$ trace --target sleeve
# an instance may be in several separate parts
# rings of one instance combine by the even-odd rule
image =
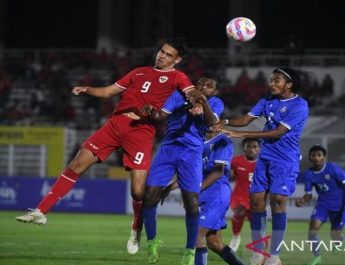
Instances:
[[[210,106],[215,116],[217,121],[219,120],[221,115],[224,111],[224,105],[223,101],[218,98],[216,98],[216,100],[210,105],[212,106]]]
[[[137,71],[137,68],[133,70],[128,73],[120,79],[114,83],[116,84],[116,85],[124,89],[127,89],[130,85],[132,82],[132,76],[134,76]]]
[[[344,185],[345,185],[345,174],[343,170],[338,165],[334,164],[332,164],[335,175],[335,176],[337,180],[338,181]]]
[[[267,99],[263,98],[259,100],[256,105],[252,108],[248,114],[248,115],[253,117],[258,118],[261,116],[262,116],[265,106],[266,102],[266,100]]]
[[[308,109],[307,104],[299,104],[301,105],[294,106],[289,109],[288,113],[280,122],[280,123],[290,130],[299,123],[306,119],[308,115]]]
[[[176,91],[172,94],[171,94],[169,98],[167,99],[162,108],[162,111],[167,112],[165,113],[171,114],[174,110],[180,94],[178,91]]]
[[[308,170],[306,171],[301,173],[302,177],[303,179],[304,177],[304,181],[305,187],[304,189],[305,193],[310,194],[312,193],[312,184],[310,176],[311,175],[307,173],[309,172]]]
[[[194,86],[190,80],[184,73],[180,72],[179,71],[176,80],[176,85],[179,91],[180,90],[182,92],[188,89],[189,88],[194,87]]]
[[[224,141],[219,142],[215,148],[214,157],[214,164],[220,164],[229,165],[232,155],[231,149],[227,141],[223,140]]]

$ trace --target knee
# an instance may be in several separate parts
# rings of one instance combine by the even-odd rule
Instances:
[[[185,210],[187,215],[194,215],[198,214],[199,210],[199,208],[198,195],[195,195],[191,193],[189,193],[184,200],[184,204]]]
[[[222,251],[223,244],[220,244],[222,243],[214,240],[207,240],[207,247],[214,252],[219,253]]]
[[[144,194],[144,207],[156,207],[159,201],[159,194],[155,187],[147,187]]]
[[[273,213],[278,213],[285,212],[286,208],[286,204],[287,198],[286,196],[278,195],[276,196],[271,196],[270,201],[270,205]]]
[[[138,201],[142,201],[144,197],[145,191],[145,187],[143,187],[140,185],[133,185],[131,189],[131,195],[133,200]]]

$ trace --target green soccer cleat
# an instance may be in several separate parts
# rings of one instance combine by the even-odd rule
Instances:
[[[311,260],[311,262],[307,264],[309,265],[317,265],[321,264],[321,256],[316,256]]]
[[[181,265],[194,265],[195,253],[195,249],[188,249],[188,248],[184,250],[183,256],[181,261]]]
[[[148,262],[149,264],[153,264],[157,263],[159,256],[159,250],[163,242],[158,238],[156,236],[154,239],[150,240],[148,240]]]

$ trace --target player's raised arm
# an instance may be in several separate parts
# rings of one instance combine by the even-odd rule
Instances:
[[[111,85],[102,87],[98,87],[82,86],[73,87],[72,92],[72,94],[77,95],[77,96],[84,93],[95,97],[104,98],[108,98],[113,96],[119,93],[120,93],[125,89],[115,85],[117,84],[113,84]]]

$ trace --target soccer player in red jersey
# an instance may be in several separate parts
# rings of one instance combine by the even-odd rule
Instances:
[[[240,233],[246,216],[250,221],[250,196],[249,187],[253,177],[253,173],[256,165],[256,160],[260,149],[259,145],[259,141],[256,139],[245,138],[242,143],[244,154],[239,156],[234,157],[231,164],[231,178],[235,180],[235,187],[232,193],[232,198],[230,206],[233,212],[233,216],[231,220],[232,224],[232,229],[233,235],[229,245],[232,250],[237,251],[241,241]]]
[[[184,92],[191,101],[195,100],[202,94],[196,90],[185,74],[174,68],[182,59],[187,50],[183,40],[179,38],[175,38],[166,41],[157,53],[154,66],[139,67],[133,70],[112,85],[101,87],[74,87],[71,93],[75,95],[86,94],[101,98],[107,98],[122,93],[118,104],[113,113],[103,126],[88,138],[83,144],[77,155],[59,177],[49,192],[42,200],[35,209],[22,216],[17,217],[17,221],[39,224],[45,224],[47,221],[45,216],[48,212],[66,193],[70,191],[80,175],[95,163],[104,161],[112,152],[121,147],[124,151],[123,164],[130,171],[131,185],[131,194],[133,201],[134,219],[132,224],[130,237],[126,248],[130,254],[134,254],[139,250],[141,233],[143,223],[142,212],[142,202],[144,194],[147,173],[151,163],[151,156],[156,128],[153,123],[141,115],[141,110],[144,105],[149,104],[160,110],[166,99],[177,89]]]

